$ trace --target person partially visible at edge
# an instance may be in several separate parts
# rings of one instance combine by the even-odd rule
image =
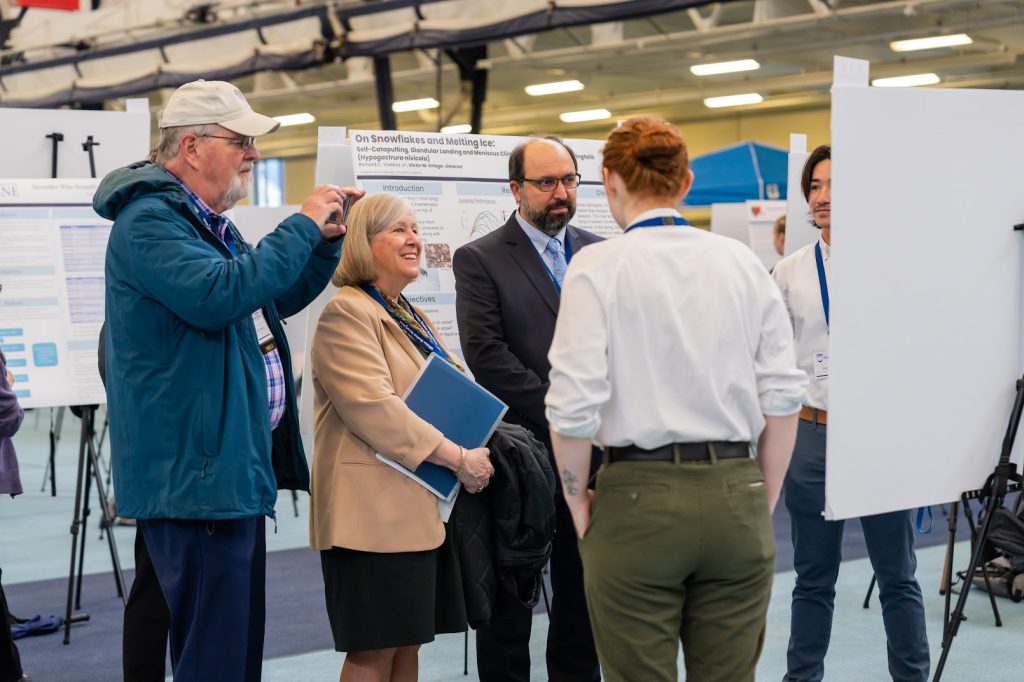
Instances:
[[[773,245],[776,252],[779,256],[783,256],[785,251],[786,216],[782,215],[773,223]]]
[[[199,80],[182,86],[171,95],[159,121],[160,137],[152,159],[114,170],[102,180],[93,199],[96,212],[113,221],[106,257],[106,375],[114,486],[120,514],[137,520],[170,614],[170,651],[174,680],[256,681],[261,677],[265,613],[265,516],[273,516],[278,489],[308,490],[309,474],[300,440],[290,358],[281,319],[299,312],[324,289],[338,261],[345,227],[328,221],[342,206],[343,195],[360,198],[361,190],[325,185],[314,188],[297,213],[287,218],[252,248],[223,214],[247,194],[257,159],[256,139],[277,129],[277,121],[253,111],[240,91],[228,82]]]
[[[828,287],[831,269],[831,146],[823,145],[812,151],[802,171],[801,186],[815,226],[821,231],[818,239],[775,264],[772,275],[781,290],[794,326],[798,366],[806,373],[810,387],[801,412],[796,446],[784,486],[784,499],[791,520],[796,578],[792,598],[791,633],[788,649],[786,682],[818,682],[824,678],[824,661],[829,645],[845,521],[825,521],[825,454],[828,417],[829,337],[829,308]],[[907,510],[860,518],[867,550],[879,587],[890,675],[895,682],[924,682],[929,678],[930,660],[922,593],[915,575],[917,566],[911,512]]]
[[[324,308],[317,325],[310,352],[315,408],[315,445],[310,512],[310,545],[321,553],[326,605],[337,652],[347,652],[340,674],[341,681],[417,680],[419,647],[441,633],[465,632],[467,619],[456,550],[433,493],[376,457],[379,452],[412,471],[426,461],[451,469],[470,495],[484,490],[494,472],[487,448],[463,449],[413,412],[402,399],[432,352],[462,371],[457,358],[446,348],[429,319],[401,293],[418,278],[422,244],[413,210],[405,199],[388,193],[369,196],[351,209],[346,247],[333,281],[340,289]]]
[[[545,400],[555,457],[579,540],[587,602],[603,676],[608,681],[676,682],[680,641],[684,652],[687,679],[703,682],[752,682],[764,637],[776,553],[771,517],[794,444],[797,417],[807,379],[796,366],[791,328],[781,295],[755,254],[739,242],[690,227],[676,210],[693,182],[683,137],[669,122],[647,115],[628,120],[609,134],[603,152],[603,180],[611,213],[625,235],[584,248],[569,265],[551,351],[551,384]],[[592,442],[604,447],[605,457],[593,496],[585,488]],[[758,439],[757,458],[751,458],[751,441]]]
[[[24,417],[24,413],[13,390],[14,376],[8,368],[4,354],[0,350],[0,494],[13,497],[23,492],[15,449],[11,440],[19,429]],[[10,615],[6,598],[2,585],[2,571],[0,571],[0,682],[31,682],[30,678],[24,674],[18,649],[14,643],[10,626]]]

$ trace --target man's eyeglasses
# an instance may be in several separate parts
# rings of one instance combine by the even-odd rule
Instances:
[[[234,145],[238,146],[243,152],[247,152],[255,147],[255,138],[250,136],[244,137],[227,136],[219,135],[207,134],[205,135],[200,135],[199,137],[220,139],[225,140]]]
[[[577,173],[558,178],[554,177],[545,177],[537,179],[523,178],[521,180],[532,184],[543,192],[550,192],[555,190],[559,182],[568,190],[576,189],[580,183],[581,175]]]

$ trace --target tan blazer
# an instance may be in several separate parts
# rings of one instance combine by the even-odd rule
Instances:
[[[442,433],[410,411],[401,399],[426,360],[384,308],[358,287],[345,286],[329,301],[319,319],[311,347],[312,382],[314,393],[315,442],[311,484],[310,545],[319,551],[333,546],[380,553],[430,550],[441,545],[445,535],[434,494],[374,457],[379,451],[413,470],[443,442]]]

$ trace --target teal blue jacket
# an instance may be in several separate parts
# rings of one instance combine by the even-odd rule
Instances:
[[[113,171],[102,180],[93,201],[99,215],[114,221],[106,253],[106,380],[114,486],[119,514],[128,518],[229,519],[273,514],[278,489],[309,490],[309,471],[300,438],[291,362],[281,320],[302,310],[324,289],[339,260],[341,244],[324,242],[314,221],[298,213],[286,219],[254,248],[245,244],[234,225],[229,226],[238,247],[236,257],[202,223],[179,184],[160,167],[144,161]],[[277,429],[270,431],[265,369],[251,314],[262,307],[280,350],[286,383],[287,410]]]

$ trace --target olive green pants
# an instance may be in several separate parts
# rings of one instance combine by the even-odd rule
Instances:
[[[775,544],[763,479],[754,459],[729,459],[712,462],[621,462],[605,465],[599,472],[590,525],[580,545],[587,602],[604,679],[609,682],[628,681],[678,681],[677,660],[680,640],[683,648],[687,682],[752,682],[764,639],[766,615],[774,569]]]

